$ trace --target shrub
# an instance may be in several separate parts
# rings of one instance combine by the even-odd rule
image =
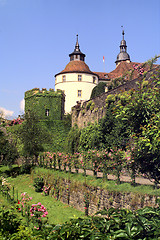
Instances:
[[[34,179],[34,185],[33,186],[35,187],[35,191],[38,192],[42,192],[43,190],[44,183],[44,179],[42,177],[38,177]]]
[[[31,173],[32,165],[30,164],[25,163],[25,164],[21,166],[20,170],[20,174],[30,174]]]
[[[20,220],[15,212],[15,210],[13,209],[9,209],[11,210],[6,209],[3,207],[1,207],[0,210],[0,232],[1,232],[3,236],[9,236],[7,235],[15,233],[20,225]]]

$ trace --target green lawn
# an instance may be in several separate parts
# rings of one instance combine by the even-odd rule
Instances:
[[[33,185],[33,180],[32,175],[20,175],[15,178],[10,178],[12,177],[7,178],[8,184],[9,182],[13,188],[14,185],[15,191],[15,197],[16,195],[16,191],[18,190],[19,199],[21,199],[20,196],[21,193],[26,192],[28,193],[30,197],[32,197],[31,203],[36,203],[41,202],[46,208],[48,212],[48,217],[49,223],[55,224],[59,224],[63,223],[67,221],[71,218],[84,216],[84,213],[66,205],[54,199],[53,197],[49,196],[45,196],[40,193],[35,192]],[[6,201],[7,200],[2,197],[0,203],[1,206],[6,205]],[[12,193],[12,187],[11,189],[11,195]]]
[[[19,175],[14,178],[8,177],[7,180],[11,185],[11,190],[14,185],[15,191],[15,198],[18,190],[19,199],[22,192],[27,192],[32,199],[31,203],[36,203],[41,202],[47,209],[49,222],[55,224],[59,224],[63,223],[67,221],[71,218],[84,216],[84,213],[77,210],[69,206],[58,201],[53,197],[49,196],[45,196],[40,193],[35,192],[33,184],[35,176],[43,176],[47,177],[51,176],[55,179],[62,178],[69,179],[73,182],[75,182],[80,186],[85,183],[92,186],[99,187],[106,189],[110,191],[131,192],[143,194],[151,194],[160,196],[160,189],[154,189],[153,186],[138,185],[135,187],[131,186],[130,183],[123,183],[117,186],[115,181],[105,181],[100,178],[96,179],[95,177],[91,176],[86,177],[81,174],[74,174],[42,168],[35,168],[30,175],[24,174],[26,175]],[[8,204],[5,198],[1,197],[0,202],[0,206]],[[2,173],[9,168],[1,166],[0,171]]]
[[[111,180],[105,181],[101,178],[97,178],[93,176],[83,176],[83,174],[79,173],[80,174],[75,174],[67,172],[68,173],[61,171],[42,168],[37,167],[36,169],[35,167],[35,174],[36,172],[39,176],[44,175],[48,176],[49,175],[54,175],[55,178],[61,178],[70,179],[72,183],[73,182],[76,182],[80,184],[84,184],[85,183],[88,185],[96,187],[100,187],[109,191],[126,192],[131,192],[135,193],[144,194],[155,195],[160,196],[160,188],[155,190],[153,185],[141,185],[137,184],[135,187],[133,186],[129,183],[123,182],[119,185],[116,184],[116,181]]]

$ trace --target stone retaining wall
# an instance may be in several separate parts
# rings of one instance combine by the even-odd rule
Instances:
[[[63,180],[63,190],[60,194],[59,200],[66,204],[68,204],[79,210],[84,212],[85,208],[84,197],[86,193],[89,193],[89,215],[91,215],[95,213],[99,210],[103,210],[104,208],[108,209],[112,207],[117,208],[125,208],[129,209],[134,210],[148,206],[154,207],[158,206],[156,202],[157,198],[157,196],[147,195],[148,194],[143,195],[138,193],[132,193],[122,192],[108,191],[99,187],[95,187],[89,186],[86,184],[80,184],[75,182],[73,183],[67,180]]]

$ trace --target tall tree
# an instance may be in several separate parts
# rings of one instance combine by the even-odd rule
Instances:
[[[9,139],[9,136],[8,138],[5,132],[5,130],[6,129],[2,128],[0,130],[0,160],[2,164],[10,166],[13,164],[18,157],[18,153],[14,143],[13,143],[12,139]]]
[[[39,120],[36,115],[35,112],[27,112],[25,115],[25,121],[23,122],[19,131],[19,136],[23,144],[23,153],[25,157],[29,157],[33,158],[34,161],[32,162],[36,163],[40,152],[44,151],[44,144],[48,143],[50,140],[50,135],[48,131],[44,126]]]

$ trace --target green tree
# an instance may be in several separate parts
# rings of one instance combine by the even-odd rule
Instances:
[[[90,99],[91,98],[93,98],[100,95],[101,94],[105,92],[106,83],[102,82],[101,82],[96,86],[94,87],[92,91]]]
[[[5,133],[0,128],[0,159],[2,163],[2,164],[10,166],[13,164],[18,157],[18,154],[17,149],[15,145],[12,140],[13,139],[9,139]]]
[[[139,169],[141,173],[146,175],[149,179],[154,179],[155,187],[160,183],[160,112],[155,115],[153,113],[153,117],[150,120],[146,126],[142,127],[142,133],[140,137],[135,140],[136,142],[136,161],[138,165]]]
[[[77,128],[79,127],[76,125],[73,127],[72,127],[68,134],[68,135],[65,142],[67,152],[74,154],[72,153],[78,152],[80,138],[81,130]]]
[[[87,150],[96,148],[98,149],[102,147],[101,144],[102,140],[101,142],[101,132],[99,130],[99,124],[95,123],[96,124],[88,124],[88,126],[82,129],[81,132],[79,146],[79,150]]]
[[[29,157],[33,158],[34,156],[35,163],[36,163],[38,159],[39,153],[44,151],[44,144],[48,142],[50,142],[50,135],[48,131],[44,126],[39,120],[34,112],[27,112],[25,115],[25,120],[21,125],[20,129],[19,130],[19,136],[23,144],[23,153],[25,157]]]

